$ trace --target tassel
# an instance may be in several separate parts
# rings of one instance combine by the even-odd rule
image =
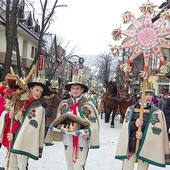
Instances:
[[[154,7],[155,7],[153,3],[148,3],[146,4],[141,4],[143,5],[139,8],[144,15],[147,13],[153,14],[155,12]]]
[[[122,14],[122,17],[123,23],[127,24],[128,23],[132,20],[130,19],[135,17],[134,16],[130,11],[126,11],[126,12]]]
[[[121,35],[121,30],[120,29],[116,29],[112,31],[113,40],[118,41],[122,38]]]
[[[116,46],[115,46],[111,48],[112,55],[115,57],[119,57],[120,52],[119,54],[119,48]]]
[[[160,17],[165,17],[169,22],[170,20],[170,10],[169,9],[161,13]]]

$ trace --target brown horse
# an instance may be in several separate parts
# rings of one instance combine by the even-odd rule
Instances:
[[[45,107],[46,117],[46,133],[51,123],[53,122],[57,115],[57,110],[60,103],[62,101],[58,95],[59,94],[54,93],[49,96],[46,96],[44,97],[46,101],[47,105],[46,109]]]
[[[114,119],[118,109],[119,101],[115,96],[109,96],[106,92],[105,94],[104,105],[105,119],[105,123],[108,123],[110,119],[110,115],[112,112],[111,123],[111,128],[115,127],[114,126]]]
[[[120,121],[122,124],[124,119],[125,113],[127,108],[135,103],[135,99],[133,95],[131,94],[126,93],[128,92],[121,93],[117,94],[118,90],[115,82],[109,82],[106,87],[106,93],[104,93],[104,105],[105,119],[105,123],[108,123],[110,119],[110,115],[112,112],[111,123],[111,128],[115,127],[114,126],[114,121],[115,115],[119,114],[121,115],[121,119]]]
[[[121,116],[120,123],[124,123],[123,122],[127,108],[135,103],[135,97],[131,94],[127,94],[125,95],[121,95],[119,99],[119,113]]]
[[[106,84],[106,92],[104,94],[104,107],[105,119],[105,123],[108,123],[110,119],[110,115],[112,112],[111,124],[111,128],[115,127],[114,126],[114,120],[116,113],[118,109],[119,100],[117,98],[117,89],[116,82],[114,82],[110,81],[110,82]]]

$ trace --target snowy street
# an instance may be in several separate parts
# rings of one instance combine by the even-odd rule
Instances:
[[[90,150],[86,164],[86,170],[96,170],[94,169],[101,170],[121,170],[122,162],[122,161],[114,159],[116,150],[117,143],[121,126],[119,122],[119,116],[117,116],[115,120],[115,128],[110,128],[110,124],[106,124],[103,119],[101,120],[100,118],[100,128],[101,126],[100,133],[100,137],[101,145],[100,149],[92,150]],[[42,157],[43,158],[38,161],[32,160],[29,161],[29,170],[66,170],[66,164],[64,154],[64,150],[62,142],[57,143],[57,142],[52,146],[44,146],[44,149]],[[0,166],[4,166],[5,168],[5,149],[1,147],[0,154]],[[170,169],[170,165],[165,168],[159,168],[154,166],[150,166],[148,170],[166,170]]]

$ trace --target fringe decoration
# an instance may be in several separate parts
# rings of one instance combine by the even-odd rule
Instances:
[[[126,63],[122,63],[124,64],[120,65],[120,69],[126,73],[131,71],[132,70],[132,66],[131,68],[130,64]]]
[[[149,13],[152,14],[155,12],[154,8],[156,6],[152,3],[148,3],[146,4],[141,4],[143,5],[139,8],[143,14]]]
[[[165,17],[169,22],[170,20],[170,9],[167,10],[161,13],[160,17]]]
[[[131,11],[127,11],[125,12],[121,15],[122,17],[123,23],[127,24],[128,23],[130,22],[131,18],[134,18],[134,13],[133,15]]]
[[[145,70],[144,70],[140,72],[139,76],[143,78],[143,79],[147,79],[149,77],[149,73]]]
[[[113,40],[118,41],[122,38],[121,35],[121,30],[120,29],[116,29],[112,31]]]
[[[170,63],[169,62],[166,64],[161,66],[160,68],[160,72],[161,74],[165,74],[169,72],[170,70]]]
[[[120,53],[119,50],[118,46],[115,46],[110,49],[112,53],[112,54],[114,57],[118,57]]]

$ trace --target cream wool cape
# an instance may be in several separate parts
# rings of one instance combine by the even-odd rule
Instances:
[[[142,140],[140,142],[139,148],[136,154],[137,158],[144,161],[159,167],[165,167],[166,165],[170,165],[170,153],[169,144],[165,119],[164,114],[163,112],[152,104],[151,105],[151,111],[149,114],[148,121],[147,121],[145,130],[143,134]],[[128,159],[128,149],[129,141],[130,125],[134,112],[134,105],[128,108],[126,112],[125,119],[122,126],[120,133],[117,149],[115,158],[123,160],[124,159]]]
[[[91,124],[88,129],[89,131],[90,137],[89,141],[89,145],[91,149],[97,149],[100,147],[99,140],[99,125],[98,112],[94,105],[90,102],[84,97],[82,96],[78,102],[80,103],[79,107],[78,108],[79,113],[82,118],[86,118],[86,116],[87,112],[91,112],[90,117],[87,118],[90,120]],[[73,104],[73,100],[74,99],[70,98],[66,100],[64,100],[62,101],[59,106],[57,112],[57,118],[63,114],[67,114],[67,112],[72,104]],[[58,141],[62,141],[62,134],[60,133],[48,130],[47,135],[45,141],[46,142]],[[55,123],[55,120],[54,121]]]
[[[45,111],[38,101],[32,102],[25,112],[23,121],[15,135],[14,142],[12,147],[11,152],[18,154],[26,155],[27,156],[32,158],[36,160],[38,160],[41,154],[42,154],[42,150],[44,142],[45,130]],[[36,116],[32,116],[32,113],[36,114],[34,115]]]

